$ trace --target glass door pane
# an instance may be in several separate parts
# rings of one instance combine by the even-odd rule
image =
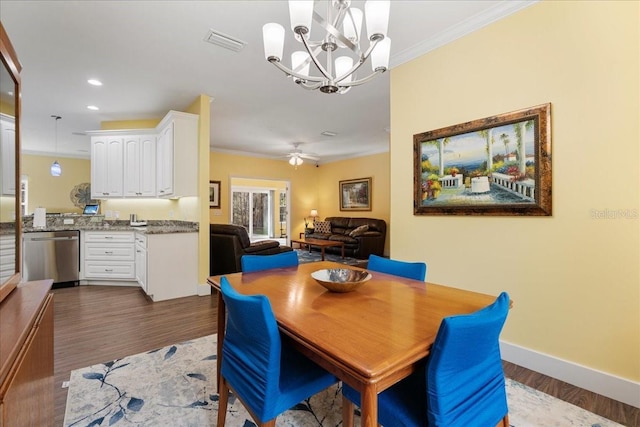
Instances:
[[[250,196],[249,198],[250,193],[245,191],[235,191],[235,189],[232,193],[232,223],[236,225],[241,225],[250,230],[250,217],[249,213],[250,211]]]
[[[273,216],[271,202],[272,199],[270,191],[254,190],[240,190],[232,189],[232,224],[241,225],[247,228],[250,240],[267,239],[272,236],[272,220]]]
[[[268,192],[252,192],[252,199],[253,219],[252,224],[251,235],[256,238],[267,238],[271,235],[270,230],[270,198]]]

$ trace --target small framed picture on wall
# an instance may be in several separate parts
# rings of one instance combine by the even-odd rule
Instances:
[[[210,208],[220,209],[220,181],[210,181],[209,192],[209,198]]]

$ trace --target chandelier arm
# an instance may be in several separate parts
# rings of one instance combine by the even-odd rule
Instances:
[[[380,74],[386,71],[386,69],[380,68],[368,76],[361,79],[357,80],[347,83],[342,84],[338,84],[339,87],[346,87],[357,86],[365,83],[371,80],[379,74]]]
[[[319,62],[315,56],[311,51],[310,47],[304,37],[301,37],[301,39],[305,48],[309,54],[313,62],[324,77],[324,78],[329,80],[333,80],[333,78],[327,71]],[[309,76],[308,79],[313,81],[317,81],[319,80],[315,80]],[[328,50],[328,55],[330,58],[330,53]]]
[[[317,82],[321,82],[325,80],[323,77],[317,77],[304,75],[294,71],[290,69],[283,65],[280,61],[274,59],[269,61],[287,75],[295,77],[299,79],[313,81]]]
[[[367,60],[371,54],[371,53],[380,40],[374,40],[370,45],[364,54],[360,56],[359,60],[355,64],[353,67],[342,76],[336,76],[335,82],[338,83],[345,79],[347,77],[351,75],[361,67]]]
[[[319,24],[330,34],[359,56],[361,55],[359,47],[350,40],[343,35],[336,27],[328,22],[320,15],[314,11],[313,19]],[[336,24],[338,19],[342,15],[342,10],[336,18]]]
[[[301,70],[312,61],[310,57],[307,57],[299,66],[294,69],[295,72],[299,72]],[[319,53],[321,49],[320,45],[316,45],[314,52],[309,56],[314,56]],[[314,44],[310,42],[310,46],[314,46]],[[309,80],[309,78],[306,79]]]
[[[315,90],[321,87],[324,83],[324,81],[318,82],[314,84],[310,84],[302,80],[297,80],[296,83],[301,87],[307,90]]]

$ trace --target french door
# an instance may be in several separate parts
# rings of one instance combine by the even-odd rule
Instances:
[[[247,228],[250,240],[265,239],[273,236],[273,199],[274,191],[261,189],[246,189],[233,187],[232,190],[232,224],[241,225]]]

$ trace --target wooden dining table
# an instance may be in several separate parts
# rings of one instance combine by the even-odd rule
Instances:
[[[409,375],[424,364],[443,318],[447,316],[473,312],[494,302],[496,297],[488,295],[436,284],[423,282],[371,271],[372,278],[356,290],[348,293],[330,293],[311,277],[311,273],[320,269],[345,268],[344,264],[322,261],[286,268],[280,268],[251,273],[237,273],[225,275],[233,288],[241,294],[261,294],[267,296],[282,334],[290,339],[297,349],[342,381],[361,392],[361,425],[369,427],[377,426],[377,394]],[[226,320],[224,302],[219,291],[221,276],[211,276],[208,281],[217,292],[218,306],[218,343],[217,354],[221,356]],[[218,377],[220,372],[221,357],[217,357]]]

